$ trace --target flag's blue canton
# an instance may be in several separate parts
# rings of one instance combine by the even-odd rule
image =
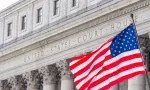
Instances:
[[[114,57],[124,52],[136,49],[138,49],[138,44],[136,38],[136,36],[134,32],[134,27],[132,23],[130,26],[129,26],[125,29],[112,39],[112,43],[110,47],[111,49],[111,53],[113,58]]]

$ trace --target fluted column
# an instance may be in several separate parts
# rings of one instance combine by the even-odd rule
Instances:
[[[150,64],[149,63],[150,61],[149,61],[150,59],[149,59],[149,54],[147,53],[144,54],[145,57],[145,60],[146,60],[146,68],[147,68],[147,70],[149,70],[149,66]],[[147,81],[147,78],[145,77],[146,78],[146,90],[149,90],[149,86]],[[149,77],[150,77],[150,72],[148,71],[148,73],[147,73]],[[150,79],[150,78],[149,79]]]
[[[74,90],[74,86],[73,77],[70,70],[69,69],[68,63],[64,60],[63,60],[57,63],[58,68],[59,66],[59,70],[61,73],[61,90]]]
[[[34,72],[29,72],[25,74],[24,75],[25,79],[26,77],[27,85],[27,89],[25,90],[38,90],[38,86],[36,85],[38,85],[36,76],[37,76],[35,72],[33,71]]]
[[[119,90],[128,90],[128,80],[126,80],[120,83],[119,84]]]
[[[118,84],[113,86],[108,90],[119,90],[119,85]]]
[[[149,67],[150,63],[149,59],[150,61],[149,56],[150,58],[149,53],[149,52],[150,51],[146,50],[145,51],[143,54],[145,62],[146,68],[148,72],[149,73],[147,73],[149,77],[150,77]],[[149,87],[146,76],[145,78],[146,78],[145,82],[146,80],[146,90],[149,90]],[[149,79],[150,79],[150,78],[149,78]]]
[[[43,90],[56,90],[56,80],[57,82],[56,76],[58,72],[56,65],[52,65],[50,66],[46,66],[41,68],[40,71],[43,75]]]
[[[0,90],[3,90],[3,85],[1,80],[0,83]]]
[[[128,90],[146,90],[146,79],[145,75],[139,75],[137,76],[136,76],[128,80]],[[142,46],[141,50],[144,55],[145,52],[145,48],[143,47]]]
[[[146,84],[145,79],[145,75],[139,75],[137,76],[132,78],[128,80],[128,90],[146,90],[146,87],[145,82]]]

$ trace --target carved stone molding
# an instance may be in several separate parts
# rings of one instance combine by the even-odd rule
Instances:
[[[137,3],[133,4],[135,5],[128,6],[122,9],[117,10],[106,15],[104,15],[100,17],[90,21],[91,22],[87,22],[87,23],[77,27],[73,28],[70,29],[74,31],[80,30],[78,31],[84,30],[90,27],[92,27],[98,24],[103,23],[107,21],[111,20],[115,18],[117,18],[128,13],[130,13],[138,9],[140,9],[150,5],[150,1],[148,0],[145,0],[141,1]],[[33,47],[32,45],[32,48],[29,49],[29,47],[21,49],[22,50],[18,50],[19,53],[12,53],[16,55],[18,54],[28,52],[23,50],[28,50],[29,51],[34,49],[38,47],[40,47],[47,44],[47,43],[42,44],[40,45],[41,42],[39,42],[39,44],[38,42],[36,46],[35,43]],[[5,60],[5,58],[7,58],[9,57],[5,57],[0,60],[4,60],[3,59]]]
[[[143,7],[148,6],[150,3],[150,1],[148,0],[146,0],[142,2],[134,5],[132,7],[126,8],[122,10],[120,10],[117,12],[112,13],[108,15],[105,15],[103,19],[103,17],[98,18],[97,20],[93,20],[87,25],[82,25],[82,27],[83,28],[79,27],[75,29],[83,29],[91,27],[97,24],[102,23],[109,20],[120,16],[131,12]],[[64,59],[62,62],[61,60],[58,64],[57,62],[57,65],[59,68],[60,73],[61,71],[61,75],[62,79],[72,78],[71,71],[70,73],[69,68],[67,63]],[[28,77],[31,75],[27,76],[25,76],[27,81],[30,82],[31,80],[31,82],[38,80],[37,79],[36,77],[36,80],[35,79],[35,77],[34,79],[32,74],[31,76],[33,77],[27,78]],[[46,76],[47,75],[48,77],[48,74],[47,73],[43,74]],[[52,75],[50,73],[49,71],[49,75]],[[94,22],[93,23],[93,24],[90,23]],[[31,49],[33,49],[32,47]]]
[[[73,76],[70,70],[69,69],[69,65],[66,60],[62,60],[58,62],[57,65],[59,69],[58,69],[61,73],[61,79],[73,79]]]
[[[55,64],[54,65],[46,66],[43,67],[39,69],[39,72],[42,73],[43,79],[43,84],[47,84],[56,83],[57,81],[58,69]]]

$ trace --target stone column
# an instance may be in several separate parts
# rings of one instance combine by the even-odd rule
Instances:
[[[43,80],[43,90],[56,90],[56,80],[57,82],[56,76],[58,72],[58,70],[56,66],[57,65],[50,65],[52,66],[47,66],[43,67],[39,70],[40,72],[41,74],[42,72]]]
[[[119,85],[118,84],[113,86],[108,90],[119,90]]]
[[[145,75],[139,75],[137,76],[136,76],[128,80],[128,90],[146,90],[146,79]],[[145,52],[145,48],[143,47],[142,46],[141,50],[144,55]]]
[[[149,70],[150,60],[149,62],[150,58],[149,60],[150,55],[149,57],[149,51],[147,50],[145,50],[145,53],[143,53],[144,58],[145,62],[146,68],[148,72],[147,74],[148,74],[150,80],[150,74]],[[148,82],[146,77],[145,76],[146,80],[146,90],[149,90]]]
[[[73,77],[70,70],[69,69],[68,62],[67,64],[66,60],[63,60],[59,62],[58,61],[57,65],[59,68],[59,70],[61,74],[61,90],[74,90],[74,84]]]
[[[3,90],[3,85],[1,80],[0,83],[0,90]]]
[[[38,86],[36,85],[38,85],[36,75],[37,77],[37,73],[33,71],[29,72],[25,74],[24,75],[25,79],[26,77],[27,85],[27,89],[25,90],[38,90]]]
[[[128,90],[146,90],[146,87],[145,82],[146,84],[145,79],[145,75],[139,75],[137,76],[132,78],[128,80]]]
[[[120,83],[119,84],[119,90],[128,90],[128,80],[126,80]]]

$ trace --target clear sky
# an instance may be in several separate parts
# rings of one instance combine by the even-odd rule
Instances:
[[[20,0],[0,0],[0,11],[5,8],[18,1]]]

